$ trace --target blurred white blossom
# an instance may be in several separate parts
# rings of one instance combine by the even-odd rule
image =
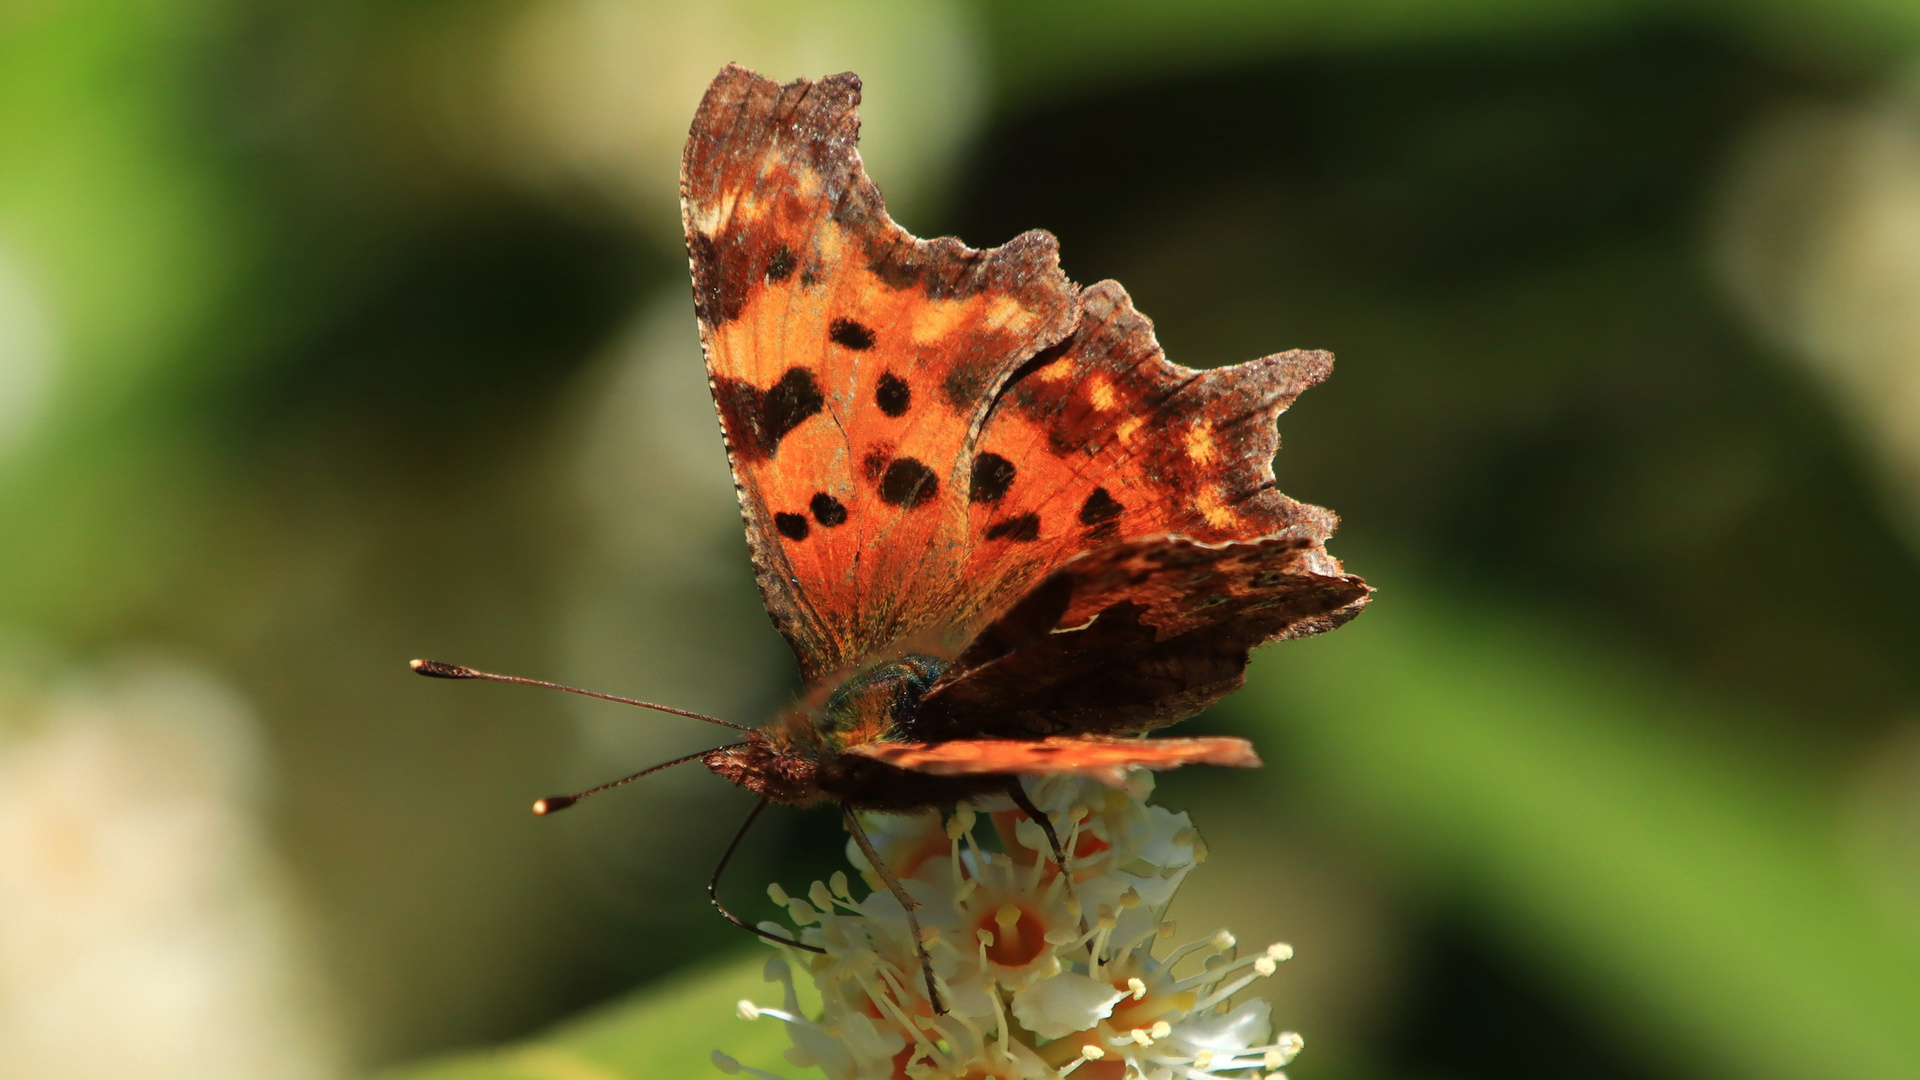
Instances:
[[[247,711],[227,688],[194,670],[153,660],[115,665],[50,691],[19,690],[0,699],[0,1073],[11,1080],[317,1080],[339,1073],[327,1026],[317,1020],[306,965],[258,819],[260,757]]]
[[[1764,124],[1736,160],[1716,235],[1716,254],[1722,278],[1754,324],[1822,379],[1876,461],[1910,540],[1920,546],[1920,89],[1911,86],[1851,105],[1804,105],[1785,110]]]

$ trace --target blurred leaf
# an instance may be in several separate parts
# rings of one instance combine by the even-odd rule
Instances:
[[[224,175],[195,113],[208,49],[229,6],[217,0],[168,5],[119,0],[87,0],[69,4],[26,4],[0,14],[0,252],[16,264],[46,308],[53,368],[50,393],[28,443],[0,466],[0,618],[54,632],[93,633],[148,601],[205,539],[196,535],[202,485],[189,426],[164,415],[177,388],[224,353],[207,339],[211,316],[246,256],[250,207]]]
[[[773,995],[761,975],[770,951],[722,961],[715,966],[686,974],[593,1012],[525,1043],[410,1066],[382,1073],[381,1080],[674,1080],[720,1076],[709,1056],[717,1048],[751,1066],[778,1067],[788,1043],[782,1023],[769,1019],[748,1023],[736,1016],[735,1004],[744,997],[769,1002]]]
[[[1523,50],[1532,39],[1649,23],[1728,23],[1784,52],[1844,66],[1877,66],[1904,60],[1920,40],[1920,7],[1869,0],[1822,3],[1794,0],[1736,6],[1701,6],[1690,20],[1685,5],[1658,6],[1627,0],[1578,0],[1551,4],[1530,0],[1478,0],[1435,5],[1411,0],[1220,0],[1029,3],[1018,0],[983,0],[997,73],[1007,94],[1019,97],[1252,60],[1285,51],[1394,46],[1421,42],[1512,39]]]
[[[1395,577],[1365,618],[1333,635],[1269,652],[1235,707],[1278,730],[1277,748],[1317,799],[1371,836],[1419,887],[1469,896],[1494,934],[1590,999],[1624,1039],[1716,1076],[1798,1077],[1815,1061],[1821,1076],[1881,1080],[1920,1075],[1920,959],[1877,914],[1847,869],[1818,780],[1790,750],[1733,739],[1742,729],[1617,651],[1556,626],[1535,612],[1431,593]]]

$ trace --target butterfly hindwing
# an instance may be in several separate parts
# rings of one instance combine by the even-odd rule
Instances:
[[[914,737],[932,740],[989,735],[1033,738],[1065,732],[1134,732],[1154,729],[1193,715],[1241,685],[1252,646],[1332,629],[1360,613],[1370,593],[1364,581],[1340,572],[1310,531],[1293,530],[1272,538],[1214,545],[1179,537],[1151,537],[1121,542],[1077,557],[1055,571],[982,632],[922,701]]]
[[[1138,768],[1165,770],[1191,764],[1252,768],[1262,764],[1251,746],[1245,739],[1221,737],[1141,739],[1083,736],[1036,739],[961,739],[932,744],[888,742],[866,744],[850,752],[902,769],[942,777],[993,775],[1074,775],[1117,787],[1125,783],[1128,772]]]
[[[1333,358],[1322,351],[1295,351],[1213,370],[1194,370],[1168,362],[1147,321],[1117,282],[1103,281],[1082,291],[1082,318],[1072,337],[1025,368],[996,404],[977,443],[974,476],[991,475],[997,482],[983,492],[977,483],[972,511],[973,546],[968,573],[1004,598],[1016,596],[1041,575],[1082,552],[1132,537],[1173,533],[1208,542],[1252,539],[1296,528],[1324,540],[1337,524],[1331,513],[1287,498],[1275,489],[1271,463],[1280,442],[1274,421],[1302,391],[1327,376]]]

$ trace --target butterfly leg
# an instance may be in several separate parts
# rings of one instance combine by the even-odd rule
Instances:
[[[945,1015],[947,1010],[938,992],[930,957],[926,949],[915,912],[919,905],[907,892],[883,861],[852,810],[842,807],[846,826],[869,863],[904,909],[917,957],[921,966],[930,1005],[935,1015]]]
[[[770,802],[769,798],[762,797],[749,814],[725,850],[709,881],[708,891],[711,903],[724,918],[743,929],[774,942],[816,953],[825,954],[825,949],[801,943],[796,940],[774,934],[748,923],[734,914],[723,905],[718,896],[718,888],[721,876],[751,827]]]
[[[1015,777],[1009,779],[1007,792],[1017,807],[1022,811],[1042,829],[1050,845],[1056,864],[1071,884],[1070,872],[1065,851],[1049,815],[1039,810],[1026,793],[1020,779]]]
[[[1040,826],[1048,841],[1068,895],[1076,908],[1080,906],[1067,854],[1049,815],[1037,808],[1025,791],[1020,778],[1016,776],[1009,779],[1007,792],[1017,807]],[[1083,910],[1080,917],[1081,928],[1084,933],[1087,928],[1085,914]]]

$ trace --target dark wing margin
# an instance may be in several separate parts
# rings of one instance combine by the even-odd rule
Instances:
[[[1153,730],[1192,716],[1242,685],[1253,646],[1332,630],[1360,613],[1372,592],[1360,578],[1342,573],[1320,545],[1318,530],[1299,528],[1256,541],[1207,544],[1176,536],[1136,538],[1083,554],[1061,566],[981,632],[923,700],[910,737],[930,742],[988,737],[1033,739],[1068,733],[1115,734]]]

